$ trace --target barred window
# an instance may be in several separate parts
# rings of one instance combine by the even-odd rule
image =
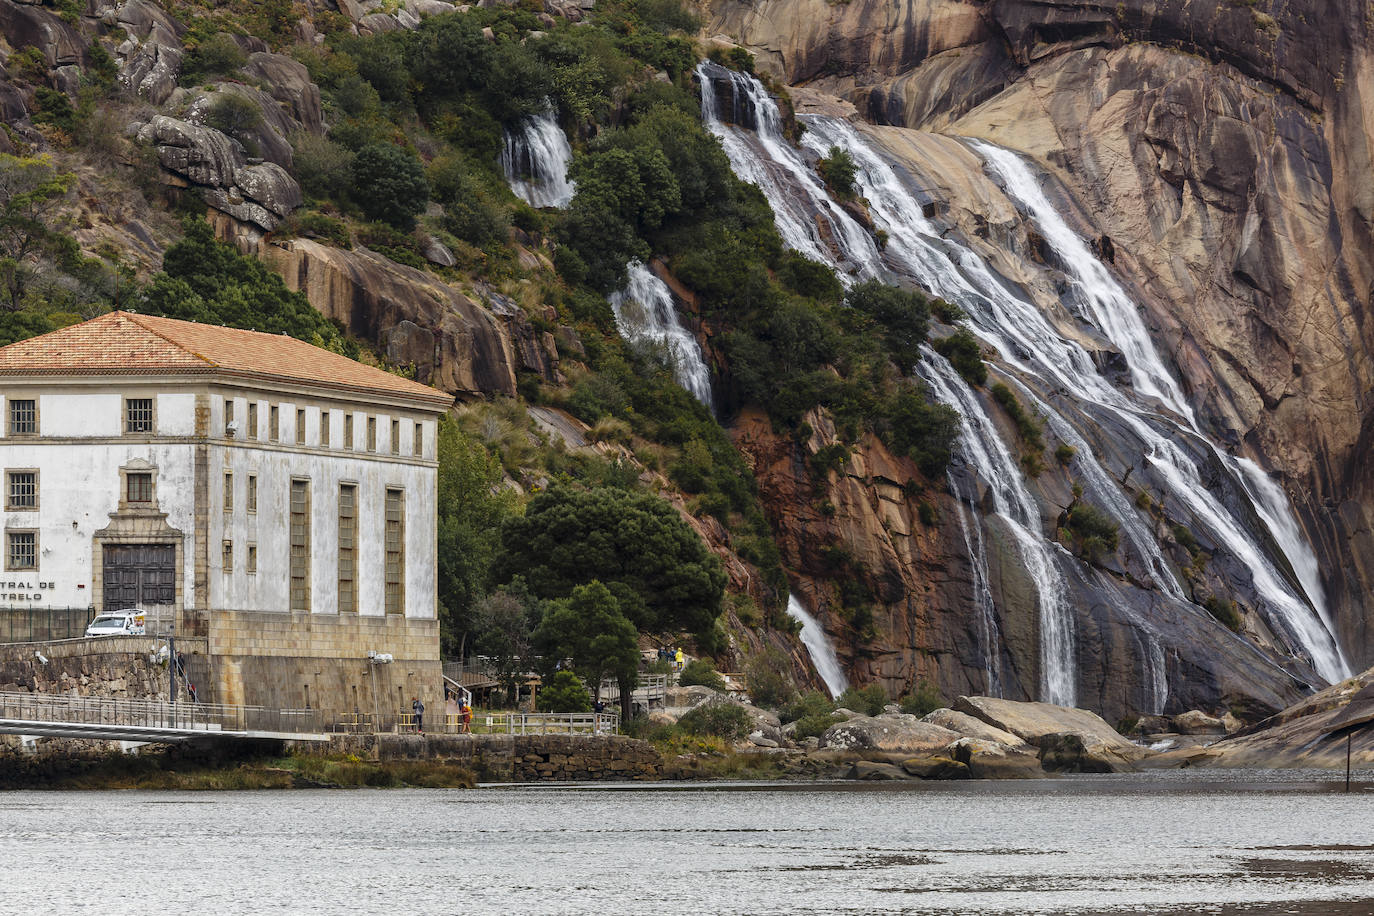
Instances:
[[[357,544],[357,520],[356,485],[341,483],[339,491],[338,518],[338,612],[351,613],[357,610],[356,556]]]
[[[37,418],[36,401],[32,399],[10,399],[9,404],[9,435],[13,436],[22,435],[36,435],[38,431],[37,426]]]
[[[126,420],[125,429],[127,433],[144,433],[153,431],[153,400],[149,398],[128,398],[126,402]]]
[[[255,440],[258,436],[258,404],[254,401],[250,401],[247,406],[247,437]]]
[[[424,427],[421,422],[417,421],[413,425],[413,454],[417,457],[423,457],[424,453]]]
[[[388,487],[385,492],[384,572],[385,594],[385,614],[404,614],[404,580],[405,558],[404,531],[404,490]]]
[[[354,416],[350,411],[344,414],[344,448],[351,450],[354,448]]]
[[[257,510],[257,476],[249,474],[247,478],[246,485],[246,511],[254,514]]]
[[[128,473],[127,478],[127,484],[126,501],[130,503],[152,503],[152,473]]]
[[[226,573],[232,572],[233,568],[233,545],[232,540],[225,539],[222,545],[222,570]]]
[[[390,454],[395,455],[400,455],[400,420],[397,418],[392,418],[390,424]]]
[[[257,571],[257,545],[253,543],[248,543],[246,550],[246,572],[254,575]]]
[[[305,409],[296,409],[296,423],[295,440],[297,445],[304,445],[306,442],[306,413]]]
[[[310,505],[309,480],[292,480],[290,494],[290,586],[289,590],[290,610],[310,610]]]
[[[224,419],[226,428],[234,422],[235,405],[233,398],[226,398],[224,401]]]
[[[278,405],[270,405],[269,410],[269,440],[275,442],[279,440],[280,427],[279,410]]]
[[[233,511],[233,474],[231,470],[224,473],[223,486],[223,510],[227,513]]]
[[[377,447],[377,418],[374,416],[368,416],[366,423],[366,449],[370,452],[375,452]]]
[[[7,473],[7,509],[34,509],[38,507],[37,496],[37,473],[33,471],[12,471]]]
[[[7,532],[7,570],[29,570],[36,569],[37,548],[36,548],[37,536],[35,532]]]

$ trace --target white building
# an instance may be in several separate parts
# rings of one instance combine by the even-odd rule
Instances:
[[[95,610],[142,607],[159,626],[175,622],[178,640],[203,649],[201,698],[223,702],[391,712],[414,693],[434,697],[440,691],[436,605],[436,425],[451,396],[285,336],[118,312],[0,349],[0,447],[4,476],[4,566],[0,605],[88,606]],[[366,659],[370,651],[395,657],[381,700]]]

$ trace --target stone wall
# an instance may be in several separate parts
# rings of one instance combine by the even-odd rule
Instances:
[[[166,665],[150,661],[150,655],[161,643],[151,637],[113,636],[51,643],[25,643],[0,646],[0,692],[27,691],[56,695],[161,699],[168,695],[169,679]],[[196,684],[210,672],[204,640],[178,640],[189,678]]]
[[[412,697],[418,696],[432,714],[444,706],[437,620],[391,616],[333,615],[292,612],[215,611],[210,619],[209,651],[214,661],[213,696],[203,696],[214,702],[284,708],[312,708],[322,711],[326,722],[355,711],[373,715],[384,723],[409,710]],[[392,656],[393,661],[383,665],[370,663],[368,652]]]
[[[445,760],[471,768],[481,782],[522,782],[576,780],[651,780],[661,776],[662,759],[648,742],[622,736],[510,735],[341,735],[335,736],[327,752],[348,753],[379,759]],[[318,754],[323,749],[317,744],[300,744],[297,749]]]

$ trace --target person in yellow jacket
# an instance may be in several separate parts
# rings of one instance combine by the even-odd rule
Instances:
[[[680,647],[675,652],[674,660],[675,670],[681,671],[684,665],[684,655]]]

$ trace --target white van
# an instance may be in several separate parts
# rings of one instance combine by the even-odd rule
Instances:
[[[121,635],[145,635],[145,614],[141,609],[132,608],[99,614],[87,627],[85,633],[86,637]]]

